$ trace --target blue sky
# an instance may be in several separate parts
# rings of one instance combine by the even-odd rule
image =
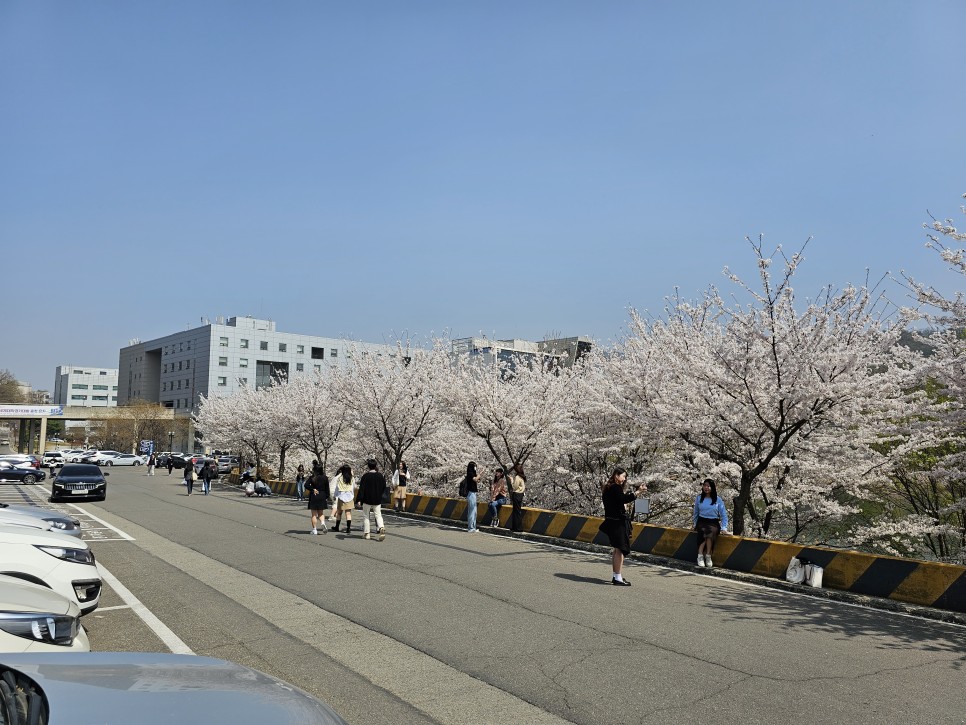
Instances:
[[[965,4],[961,2],[503,2],[57,2],[6,0],[0,4],[0,219],[4,306],[0,364],[39,388],[52,389],[56,364],[116,366],[118,349],[133,338],[151,339],[221,315],[254,315],[276,320],[279,330],[380,341],[394,332],[536,338],[551,332],[610,340],[621,334],[629,306],[657,311],[676,285],[690,298],[722,279],[723,266],[754,276],[746,234],[794,249],[812,235],[797,287],[800,294],[905,269],[945,289],[959,284],[923,246],[926,211],[958,219],[966,182]]]

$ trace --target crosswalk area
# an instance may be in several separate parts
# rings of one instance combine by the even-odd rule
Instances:
[[[0,503],[21,506],[35,506],[71,516],[81,522],[82,539],[86,541],[132,541],[132,537],[107,523],[92,513],[80,503],[49,503],[49,489],[42,484],[27,485],[23,484],[3,484],[0,488]]]

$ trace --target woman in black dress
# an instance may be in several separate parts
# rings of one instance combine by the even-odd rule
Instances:
[[[329,481],[320,466],[307,480],[304,488],[308,501],[308,509],[310,510],[312,527],[310,534],[317,535],[319,524],[323,534],[328,533],[325,523],[324,510],[329,506]]]
[[[624,559],[630,552],[630,529],[631,519],[626,508],[627,504],[634,501],[638,495],[646,491],[646,484],[642,484],[633,492],[625,492],[627,473],[623,468],[617,467],[604,487],[602,496],[605,513],[605,520],[600,527],[600,531],[606,535],[613,549],[612,562],[612,584],[619,586],[631,586],[629,582],[622,577],[622,567]]]

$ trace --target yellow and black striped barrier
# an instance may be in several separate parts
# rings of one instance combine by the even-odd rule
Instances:
[[[962,566],[801,545],[758,539],[725,535],[718,538],[714,554],[715,566],[775,578],[784,578],[789,561],[795,556],[824,567],[823,587],[966,613],[966,567]],[[523,532],[593,544],[608,545],[608,538],[598,531],[603,518],[529,508],[523,508]],[[692,562],[696,560],[698,541],[693,530],[633,523],[630,540],[632,551]],[[448,520],[466,520],[466,500],[407,494],[407,512]],[[478,505],[478,519],[483,526],[491,523],[487,518],[487,504]],[[500,508],[500,523],[506,525],[511,507],[507,504]]]

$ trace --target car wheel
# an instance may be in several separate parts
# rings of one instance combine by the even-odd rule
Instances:
[[[31,484],[36,483],[37,478],[33,475],[29,474],[22,479],[23,484]]]
[[[140,461],[136,461],[132,464],[135,466],[140,466],[141,464],[141,462]]]

